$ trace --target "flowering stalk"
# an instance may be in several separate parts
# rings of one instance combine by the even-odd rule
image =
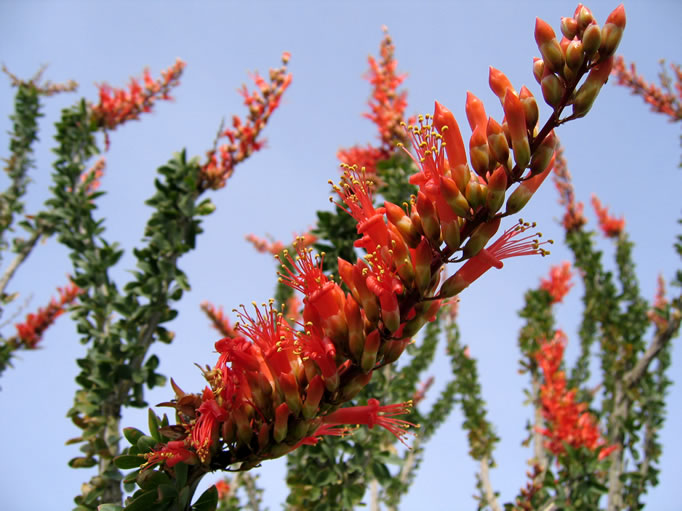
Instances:
[[[303,322],[293,327],[271,303],[248,309],[241,305],[237,335],[217,341],[218,362],[203,372],[209,386],[200,394],[187,394],[176,387],[176,399],[168,404],[178,412],[173,435],[198,456],[198,462],[189,468],[192,481],[209,471],[237,466],[244,471],[269,458],[279,457],[305,444],[317,443],[319,435],[345,435],[348,430],[336,428],[345,422],[383,426],[399,437],[401,432],[392,420],[382,420],[381,413],[393,413],[393,406],[371,401],[358,407],[341,407],[367,386],[374,372],[396,360],[423,324],[434,319],[444,300],[455,295],[491,267],[502,268],[501,258],[546,252],[534,238],[513,239],[530,226],[505,232],[488,250],[486,246],[499,227],[502,218],[520,210],[551,171],[555,137],[549,133],[566,119],[558,118],[582,75],[608,63],[605,50],[601,56],[592,56],[566,87],[570,94],[560,99],[549,121],[535,137],[537,126],[527,126],[526,110],[533,111],[531,97],[526,91],[520,98],[501,72],[491,72],[491,87],[502,95],[515,164],[488,159],[489,171],[474,173],[468,167],[465,145],[453,115],[437,101],[433,116],[421,116],[417,125],[407,127],[418,172],[409,179],[420,191],[402,215],[388,216],[393,205],[376,206],[373,200],[375,183],[362,169],[346,165],[340,183],[332,187],[338,198],[336,204],[355,220],[358,238],[353,244],[367,253],[354,263],[338,259],[339,277],[349,292],[323,272],[324,254],[315,255],[297,243],[295,255],[285,254],[281,277],[286,284],[303,294]],[[499,199],[487,201],[490,187],[499,194],[518,184],[508,199],[506,213],[497,213]],[[446,262],[469,261],[441,286],[441,270]],[[162,441],[140,458],[140,464],[165,448]],[[613,12],[620,26],[625,25],[622,7]],[[132,500],[145,498],[147,490],[140,490]],[[398,404],[398,410],[406,411],[406,404]]]

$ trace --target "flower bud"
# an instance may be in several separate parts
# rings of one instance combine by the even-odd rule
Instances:
[[[481,125],[485,126],[487,123],[487,116],[482,101],[469,91],[467,91],[467,96],[465,105],[465,109],[468,121],[472,131],[475,131],[477,127]]]
[[[352,376],[346,385],[341,390],[340,401],[348,401],[355,397],[369,382],[371,379],[372,373],[370,372],[366,373],[358,372],[358,374]]]
[[[293,415],[297,415],[300,413],[302,406],[302,402],[295,376],[291,373],[281,373],[278,378],[279,384],[289,409]]]
[[[583,48],[583,43],[577,40],[573,40],[567,45],[565,54],[566,58],[566,65],[569,69],[574,70],[578,70],[583,63],[585,55]]]
[[[410,218],[403,209],[395,204],[386,201],[384,204],[388,221],[395,226],[409,247],[413,248],[417,246],[421,238],[421,235],[415,227]]]
[[[506,170],[503,166],[499,166],[491,175],[488,181],[488,191],[486,207],[491,215],[497,212],[501,207],[504,202],[507,185],[507,174]]]
[[[426,238],[424,238],[417,248],[412,251],[413,266],[414,266],[417,286],[422,295],[428,289],[431,278],[431,265],[433,254],[430,246]]]
[[[594,17],[590,9],[579,3],[574,14],[574,18],[576,19],[579,32],[585,29],[588,25],[594,21]]]
[[[442,236],[446,244],[451,251],[455,251],[459,248],[461,240],[460,233],[460,225],[457,219],[448,222],[444,222],[441,224],[442,232]]]
[[[525,169],[530,161],[530,148],[528,140],[524,110],[519,98],[512,91],[508,90],[504,98],[504,110],[510,134],[516,165],[521,169]]]
[[[473,231],[468,242],[463,249],[463,258],[470,258],[476,255],[484,247],[499,228],[501,220],[499,217],[480,225]]]
[[[445,176],[441,178],[441,187],[440,185],[441,192],[447,203],[455,214],[463,218],[469,217],[471,208],[465,196],[461,192],[454,180]]]
[[[391,340],[384,342],[382,347],[383,355],[382,364],[388,364],[393,362],[397,360],[402,354],[407,346],[411,341],[410,339],[405,339],[403,340]]]
[[[545,64],[552,72],[561,72],[563,68],[563,55],[559,44],[556,38],[555,33],[551,26],[539,18],[536,18],[535,33],[535,39]]]
[[[477,179],[471,179],[467,185],[465,195],[468,202],[475,211],[485,204],[487,196],[487,185],[481,182]]]
[[[452,170],[458,165],[465,165],[467,161],[464,143],[457,123],[452,113],[446,108],[436,101],[433,118],[433,124],[443,138],[449,163]]]
[[[541,58],[534,57],[533,62],[533,74],[538,84],[540,84],[541,80],[544,75],[544,62]]]
[[[620,42],[626,23],[626,19],[624,6],[621,4],[609,15],[601,32],[601,46],[599,50],[602,58],[612,55],[616,50]]]
[[[325,385],[321,376],[317,374],[310,382],[307,388],[305,401],[302,410],[302,414],[305,419],[313,419],[317,414],[318,408],[325,389]],[[275,434],[277,430],[277,426],[275,427]],[[286,406],[286,403],[282,404]]]
[[[470,155],[472,168],[481,176],[485,176],[488,170],[490,160],[490,156],[485,132],[487,123],[477,125],[470,139],[469,147],[470,145]]]
[[[547,74],[542,80],[541,84],[543,96],[545,100],[545,102],[553,108],[557,108],[561,104],[565,91],[565,87],[560,78],[554,74]]]
[[[509,197],[507,201],[505,214],[507,215],[516,213],[524,207],[551,171],[553,167],[554,157],[552,157],[549,164],[545,170],[538,174],[522,182]]]
[[[532,156],[530,165],[531,175],[539,174],[545,170],[549,164],[554,154],[557,138],[552,130],[545,138]]]
[[[365,340],[364,329],[364,322],[362,317],[362,313],[356,300],[349,296],[347,297],[344,309],[345,315],[348,325],[348,341],[349,349],[353,357],[358,361],[360,361]]]
[[[517,94],[511,83],[505,74],[491,66],[489,67],[489,85],[491,89],[498,97],[503,104],[506,91],[511,90],[513,94]]]
[[[491,117],[488,122],[487,129],[487,140],[489,149],[494,159],[504,165],[508,162],[510,153],[507,139],[501,126]]]
[[[582,117],[588,113],[602,86],[607,81],[613,65],[613,56],[604,61],[592,68],[584,84],[578,90],[575,95],[573,102],[573,111],[572,115],[576,117]]]
[[[578,23],[574,18],[570,17],[561,17],[561,29],[562,33],[567,39],[571,40],[577,35],[578,27]]]
[[[594,23],[588,26],[583,33],[582,40],[583,52],[589,59],[599,50],[602,38],[602,33],[598,24]]]
[[[361,359],[361,367],[364,372],[369,374],[376,364],[377,355],[381,341],[381,337],[378,329],[374,329],[366,338]]]
[[[287,430],[288,420],[290,413],[287,403],[282,403],[276,408],[275,413],[275,420],[273,433],[273,437],[276,443],[280,443],[285,439],[287,434]]]
[[[527,129],[532,132],[538,123],[539,117],[539,111],[537,103],[531,91],[526,87],[522,85],[519,95],[522,105],[523,105]]]
[[[440,225],[434,205],[423,192],[418,191],[417,210],[420,216],[423,230],[427,238],[436,246],[440,244]]]

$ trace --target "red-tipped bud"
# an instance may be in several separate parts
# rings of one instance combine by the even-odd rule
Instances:
[[[477,125],[469,141],[471,164],[474,170],[481,176],[485,176],[488,170],[490,161],[490,156],[487,142],[486,131],[486,127],[487,123]]]
[[[463,165],[459,165],[454,168],[451,168],[450,171],[451,176],[458,189],[463,192],[465,189],[471,176],[471,172],[467,164]]]
[[[508,123],[514,157],[516,164],[521,170],[526,168],[530,160],[530,148],[527,135],[524,109],[518,96],[510,91],[508,91],[504,99],[504,109],[507,125]]]
[[[573,102],[573,116],[577,117],[581,117],[587,114],[591,108],[603,84],[608,80],[613,64],[613,56],[592,68],[585,82],[576,93]]]
[[[453,220],[448,222],[443,222],[441,226],[442,230],[442,236],[446,244],[451,251],[456,251],[459,247],[461,242],[460,231],[460,225],[458,220]]]
[[[377,356],[381,342],[381,338],[379,330],[373,330],[366,338],[360,365],[362,369],[365,373],[370,373],[374,367],[376,363]]]
[[[501,126],[491,117],[488,122],[487,129],[487,136],[488,146],[492,155],[495,160],[503,165],[508,165],[509,156],[510,154],[509,147],[506,136]]]
[[[260,428],[258,434],[258,446],[260,450],[265,449],[268,445],[270,441],[270,424],[263,423]]]
[[[580,68],[584,61],[585,56],[583,48],[583,43],[577,40],[573,40],[567,45],[565,54],[566,58],[566,64],[568,68],[572,70],[576,70]]]
[[[448,157],[450,168],[453,169],[458,165],[465,165],[467,161],[466,153],[464,144],[459,127],[452,113],[446,108],[436,101],[433,118],[433,124],[441,135],[446,144],[445,146]]]
[[[581,4],[579,4],[574,14],[574,18],[576,19],[579,31],[583,30],[590,24],[594,21],[594,17],[590,9]]]
[[[238,440],[242,443],[248,445],[251,440],[253,435],[253,431],[251,427],[250,421],[243,409],[238,407],[232,410],[232,415],[236,423],[237,435]]]
[[[372,374],[371,372],[365,373],[360,372],[351,378],[345,386],[341,390],[340,401],[348,401],[353,398],[368,384],[371,379]]]
[[[391,243],[392,257],[397,271],[403,283],[410,288],[414,280],[414,269],[412,265],[408,247],[400,235],[395,227],[391,225],[390,233],[391,237]]]
[[[523,86],[520,91],[519,96],[524,109],[526,124],[527,129],[532,132],[537,124],[539,119],[539,109],[536,101],[532,93],[527,87]]]
[[[386,215],[390,223],[394,225],[400,233],[404,240],[410,248],[415,248],[421,239],[421,236],[419,232],[415,227],[410,218],[401,207],[387,201],[383,204],[386,210]]]
[[[417,248],[412,252],[413,264],[415,272],[417,287],[422,294],[425,293],[428,288],[431,278],[431,264],[433,255],[432,250],[427,240],[424,238]]]
[[[551,70],[555,72],[561,72],[564,64],[561,48],[556,38],[555,33],[549,24],[536,17],[535,34],[536,42],[546,66]]]
[[[358,303],[351,297],[347,297],[344,310],[346,319],[348,323],[348,343],[350,351],[354,358],[358,361],[360,361],[365,340],[364,329],[364,323]]]
[[[585,28],[582,38],[583,53],[590,59],[599,49],[602,41],[602,33],[598,24],[594,23]]]
[[[454,213],[460,217],[465,218],[469,217],[470,213],[470,206],[465,196],[461,192],[454,180],[448,177],[441,177],[441,192],[446,201]]]
[[[489,67],[489,84],[491,89],[498,97],[503,104],[504,101],[506,90],[511,90],[513,94],[517,94],[511,83],[504,73],[491,66]]]
[[[379,320],[379,310],[376,295],[369,290],[366,283],[365,277],[369,270],[367,265],[363,260],[358,260],[357,264],[353,266],[353,280],[354,280],[358,295],[358,301],[362,308],[368,320],[373,323]]]
[[[300,413],[302,406],[302,402],[297,382],[295,376],[291,373],[281,373],[279,376],[279,384],[289,409],[293,415],[297,415]]]
[[[532,175],[538,174],[544,171],[551,161],[556,146],[557,138],[552,130],[545,138],[532,156],[530,167]]]
[[[320,402],[325,390],[325,383],[320,375],[316,375],[310,382],[307,388],[305,401],[302,410],[303,417],[308,420],[314,418],[317,414]]]
[[[468,121],[472,131],[475,131],[477,127],[481,125],[485,126],[487,123],[487,116],[482,101],[469,91],[467,95],[465,108]]]
[[[488,193],[486,206],[490,214],[496,213],[502,206],[504,202],[507,185],[507,174],[506,170],[503,166],[499,166],[492,174],[488,180]]]
[[[495,234],[499,228],[501,220],[500,218],[495,218],[489,222],[479,225],[473,232],[468,242],[463,249],[463,258],[470,258],[476,255],[488,242]]]
[[[554,157],[552,157],[548,166],[544,171],[522,182],[510,196],[507,201],[505,214],[507,215],[516,213],[522,209],[528,202],[532,196],[542,183],[553,168]]]
[[[533,60],[533,74],[538,84],[540,84],[543,76],[544,76],[544,71],[545,69],[544,62],[542,59],[535,57]]]
[[[274,440],[278,443],[282,442],[286,438],[288,426],[288,420],[290,413],[287,403],[282,403],[276,408],[275,413],[275,421],[273,435]]]
[[[467,185],[465,192],[465,195],[468,202],[475,211],[486,203],[487,195],[487,185],[483,183],[478,179],[471,179]]]
[[[573,18],[569,17],[561,17],[561,29],[562,33],[567,39],[571,40],[577,35],[578,29],[578,25],[577,21]]]
[[[561,104],[565,91],[565,87],[561,79],[556,74],[547,74],[542,80],[541,84],[543,96],[545,100],[545,102],[553,108],[557,108]]]
[[[423,230],[426,236],[434,245],[438,246],[440,243],[440,225],[436,210],[433,204],[424,193],[418,191],[417,210],[420,216]]]
[[[404,340],[391,340],[384,343],[383,348],[383,358],[382,363],[387,364],[391,363],[397,360],[402,354],[407,346],[411,341],[409,338]]]
[[[609,15],[603,28],[601,33],[602,39],[600,50],[600,56],[603,58],[612,55],[616,50],[620,42],[626,23],[626,18],[624,6],[621,4]]]

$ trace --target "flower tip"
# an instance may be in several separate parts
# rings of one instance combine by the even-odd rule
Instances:
[[[607,18],[606,23],[612,23],[622,29],[626,26],[626,15],[624,5],[620,4],[617,8],[612,11]]]
[[[548,23],[541,19],[536,17],[535,31],[534,32],[536,42],[539,46],[555,38],[555,32]]]

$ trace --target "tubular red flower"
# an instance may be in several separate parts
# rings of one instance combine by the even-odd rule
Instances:
[[[185,447],[185,442],[181,440],[179,441],[170,441],[159,450],[151,453],[147,453],[143,455],[147,461],[143,466],[143,470],[144,470],[156,464],[165,462],[167,467],[171,468],[180,462],[187,462],[191,463],[196,460],[196,455]]]
[[[196,422],[192,427],[191,434],[191,444],[195,449],[202,463],[206,462],[209,452],[219,428],[220,423],[226,420],[228,416],[227,412],[219,406],[214,397],[211,389],[206,388],[202,397],[203,401],[198,409],[199,417]]]
[[[592,195],[591,201],[597,215],[600,228],[606,237],[616,238],[623,232],[625,225],[625,219],[621,217],[620,219],[610,216],[607,207],[603,207],[596,195]]]
[[[364,406],[360,406],[341,408],[322,418],[322,423],[331,426],[350,424],[366,425],[371,429],[376,425],[383,427],[393,434],[402,443],[407,446],[404,438],[407,434],[406,429],[410,427],[417,427],[415,424],[401,419],[395,419],[394,416],[403,415],[409,412],[412,405],[412,401],[396,404],[380,406],[378,400],[372,398],[368,400],[368,404]]]

